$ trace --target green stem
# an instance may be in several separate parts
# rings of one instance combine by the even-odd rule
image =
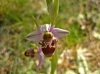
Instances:
[[[58,57],[58,48],[56,44],[56,48],[51,60],[51,73],[49,74],[54,74],[57,67]]]

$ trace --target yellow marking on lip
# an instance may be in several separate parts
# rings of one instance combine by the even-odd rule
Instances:
[[[47,61],[48,60],[52,59],[52,55],[51,57],[46,57]]]
[[[42,48],[46,48],[48,46],[42,46]]]

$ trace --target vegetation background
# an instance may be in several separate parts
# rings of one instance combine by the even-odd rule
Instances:
[[[100,53],[100,6],[100,0],[59,0],[60,2],[59,12],[56,23],[56,27],[61,28],[68,30],[69,30],[70,34],[67,36],[60,38],[58,43],[59,55],[58,63],[57,68],[57,74],[100,74],[100,57],[99,59]],[[47,74],[49,73],[50,63],[47,59],[46,61],[45,59],[44,64],[40,70],[36,70],[36,68],[37,60],[33,60],[35,59],[25,57],[23,53],[29,48],[31,47],[31,43],[34,43],[26,40],[26,35],[30,32],[37,29],[33,18],[32,16],[36,17],[36,18],[41,25],[47,23],[49,23],[49,20],[47,11],[46,4],[45,0],[0,0],[0,74]]]

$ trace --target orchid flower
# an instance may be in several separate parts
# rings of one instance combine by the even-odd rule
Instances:
[[[53,28],[55,27],[50,25],[52,24],[43,24],[45,25],[41,25],[39,29],[28,34],[27,36],[27,40],[35,41],[39,42],[39,43],[41,46],[43,52],[46,57],[51,57],[54,52],[55,48],[55,44],[57,43],[57,39],[60,37],[67,35],[69,32],[68,30],[64,30],[59,28]]]
[[[27,50],[26,50],[24,54],[25,54],[25,56],[33,58],[36,56],[38,57],[39,61],[38,66],[37,64],[37,69],[39,69],[42,65],[44,60],[44,56],[43,56],[41,48],[38,48],[37,52],[36,50],[35,52],[36,49],[31,48]]]
[[[43,54],[47,57],[52,57],[53,54],[55,50],[55,44],[57,43],[57,39],[68,34],[70,32],[68,30],[64,30],[59,28],[53,28],[55,27],[50,25],[52,24],[43,24],[45,25],[41,25],[39,29],[32,32],[27,35],[27,40],[34,41],[40,42],[38,43],[42,46],[39,48],[38,56],[39,54],[39,66],[37,67],[40,67],[42,65],[44,58],[42,54],[39,53],[43,52]]]

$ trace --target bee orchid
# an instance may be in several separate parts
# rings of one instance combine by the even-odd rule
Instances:
[[[43,57],[41,48],[38,48],[38,50],[36,52],[35,49],[31,48],[27,50],[26,50],[24,54],[25,56],[33,58],[36,56],[37,56],[39,60],[39,65],[38,63],[37,69],[39,69],[41,67],[44,60],[44,55]]]
[[[40,67],[43,61],[43,59],[44,59],[42,54],[39,53],[42,52],[43,52],[44,55],[48,58],[52,57],[53,54],[55,50],[55,46],[58,41],[57,39],[61,37],[69,34],[69,31],[68,30],[64,30],[59,28],[53,28],[55,27],[50,25],[52,24],[43,24],[45,25],[41,25],[39,29],[32,32],[27,35],[27,40],[39,42],[41,51],[40,51],[40,49],[38,53],[40,62],[39,61],[40,65],[39,65]]]

